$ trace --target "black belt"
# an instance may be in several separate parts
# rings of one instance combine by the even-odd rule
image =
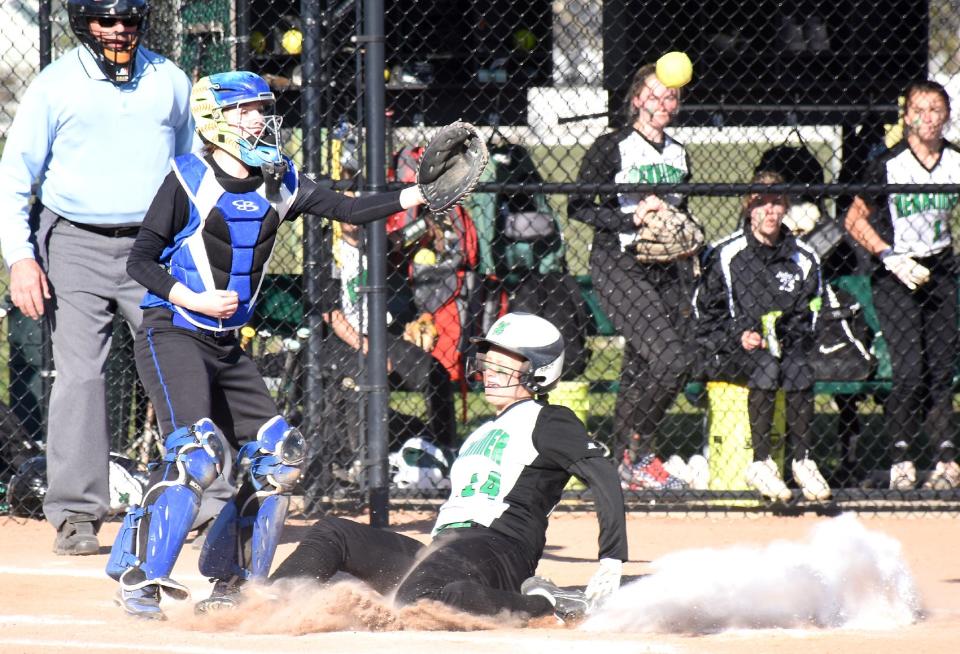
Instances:
[[[70,224],[82,230],[94,233],[103,236],[114,238],[137,236],[140,226],[128,226],[114,227],[81,223],[67,220]]]
[[[189,330],[213,339],[219,343],[235,339],[237,332],[236,328],[224,330],[215,330],[203,328],[193,324],[187,320],[175,310],[172,314],[171,322],[175,326]]]

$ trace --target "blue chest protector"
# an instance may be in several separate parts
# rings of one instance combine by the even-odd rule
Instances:
[[[277,230],[289,211],[298,192],[298,178],[293,162],[287,159],[287,171],[276,190],[269,192],[265,183],[255,190],[245,193],[229,193],[218,181],[209,164],[196,154],[190,153],[176,158],[172,167],[190,201],[190,216],[187,224],[164,251],[159,261],[176,280],[197,293],[212,290],[231,290],[238,293],[239,309],[229,319],[221,320],[188,310],[148,292],[142,307],[164,306],[177,313],[194,326],[215,331],[236,329],[249,322],[275,245]]]

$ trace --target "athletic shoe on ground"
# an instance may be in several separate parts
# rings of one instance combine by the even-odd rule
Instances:
[[[68,518],[58,530],[53,550],[57,555],[90,555],[99,553],[99,544],[96,534],[96,526],[97,520],[94,516],[85,514],[75,514]]]
[[[229,580],[217,580],[209,598],[202,600],[195,605],[194,609],[196,614],[203,614],[215,611],[233,609],[242,601],[242,581],[234,578]]]
[[[583,591],[575,589],[561,588],[546,578],[535,576],[527,579],[521,584],[521,592],[525,595],[538,595],[546,598],[554,608],[554,615],[563,622],[582,619],[588,611],[589,603]]]
[[[890,470],[890,489],[895,490],[911,490],[915,488],[917,478],[915,464],[911,461],[902,461],[893,465]]]
[[[118,589],[114,602],[128,614],[142,619],[161,620],[167,620],[160,607],[160,591],[158,586],[153,584],[130,590]]]
[[[747,485],[771,500],[788,501],[793,495],[782,479],[777,465],[769,456],[766,460],[752,462],[747,468],[745,478]]]
[[[689,484],[692,489],[699,490],[705,490],[709,489],[710,472],[708,460],[702,455],[698,454],[690,457],[687,464],[691,474],[691,478]]]
[[[689,487],[692,477],[692,475],[688,465],[679,455],[673,454],[663,464],[663,469],[670,475],[682,481]]]
[[[831,494],[829,486],[820,472],[815,462],[807,457],[801,460],[793,460],[791,468],[794,481],[799,485],[805,498],[810,501],[824,501],[830,498]]]
[[[954,461],[944,462],[942,461],[937,463],[936,467],[924,485],[925,488],[940,490],[950,490],[960,487],[960,464]]]
[[[653,454],[649,454],[631,463],[629,452],[624,452],[624,458],[620,468],[621,485],[632,490],[639,490],[643,489],[652,490],[680,490],[686,488],[687,484],[682,480],[670,474],[664,467],[663,463]]]

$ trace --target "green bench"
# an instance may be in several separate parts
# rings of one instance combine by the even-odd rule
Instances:
[[[814,388],[816,394],[829,395],[880,394],[889,392],[891,388],[892,369],[889,356],[872,300],[869,276],[852,275],[839,278],[833,282],[835,286],[849,293],[861,305],[867,325],[874,334],[872,348],[878,362],[874,375],[871,379],[859,381],[839,380],[818,380]],[[601,307],[595,292],[589,275],[581,275],[576,277],[587,313],[589,317],[588,334],[592,336],[615,336],[617,333],[612,323]],[[615,379],[590,382],[590,392],[618,392],[619,382]],[[706,388],[702,382],[696,381],[688,384],[685,389],[685,394],[689,397],[700,397]]]

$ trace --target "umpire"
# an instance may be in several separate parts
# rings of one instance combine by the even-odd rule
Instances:
[[[11,300],[28,318],[50,318],[56,376],[51,395],[47,439],[48,491],[43,505],[46,518],[57,530],[54,552],[65,555],[95,554],[100,549],[96,534],[109,507],[108,476],[109,444],[104,369],[110,345],[114,315],[119,312],[133,328],[140,324],[143,288],[128,277],[124,265],[144,215],[169,166],[172,157],[190,150],[194,132],[188,106],[191,85],[186,75],[171,62],[139,45],[148,27],[150,8],[147,0],[67,0],[70,25],[81,44],[44,69],[27,89],[9,132],[0,165],[0,237],[3,256],[10,269]],[[39,180],[39,201],[30,208],[32,185]]]

